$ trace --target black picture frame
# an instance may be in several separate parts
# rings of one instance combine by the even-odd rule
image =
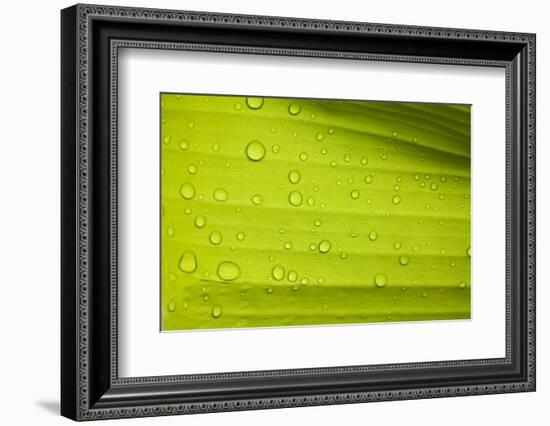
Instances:
[[[62,270],[61,290],[61,414],[75,420],[85,420],[376,401],[528,391],[535,391],[535,34],[331,21],[88,5],[76,5],[61,11],[61,113]],[[367,366],[329,366],[325,368],[179,376],[119,378],[117,352],[117,163],[116,128],[117,52],[122,47],[170,49],[308,56],[362,60],[434,63],[499,67],[506,69],[506,230],[506,354],[505,358]]]

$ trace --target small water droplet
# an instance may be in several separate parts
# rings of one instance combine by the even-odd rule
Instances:
[[[309,206],[314,206],[315,204],[315,198],[313,196],[309,196],[306,201]]]
[[[358,199],[360,195],[359,191],[357,190],[352,190],[350,194],[352,199]]]
[[[178,263],[178,266],[180,270],[186,273],[192,273],[196,271],[197,267],[197,260],[194,252],[189,250],[183,253]]]
[[[331,247],[331,242],[328,240],[321,240],[319,244],[319,252],[323,253],[327,253],[330,251]]]
[[[174,236],[175,232],[175,231],[174,227],[170,226],[167,229],[167,233],[168,237],[172,238]]]
[[[282,280],[285,276],[285,270],[283,266],[279,265],[275,265],[272,269],[272,275],[274,279],[278,281]]]
[[[466,288],[467,285],[466,282],[462,281],[459,283],[459,287],[463,289]]]
[[[468,247],[466,252],[469,257],[471,257],[471,247]]]
[[[243,107],[241,103],[240,102],[236,102],[234,106],[236,110],[240,111],[241,109],[242,111],[242,107]]]
[[[300,284],[305,286],[306,285],[309,283],[309,279],[307,277],[303,277],[302,279],[301,277]]]
[[[263,202],[263,198],[260,194],[256,194],[251,197],[251,199],[252,203],[256,205],[261,205]]]
[[[196,191],[195,192],[195,187],[190,183],[185,183],[181,185],[179,190],[180,194],[184,199],[189,200],[193,198],[194,198]]]
[[[387,276],[383,273],[379,273],[374,276],[374,285],[375,283],[376,287],[381,288],[385,287],[387,284]]]
[[[430,185],[430,189],[433,191],[437,190],[438,188],[438,184],[436,182],[432,182]]]
[[[301,175],[299,171],[297,170],[291,170],[288,175],[288,177],[289,181],[293,184],[297,184],[300,180],[301,179]]]
[[[188,165],[187,170],[189,174],[194,175],[197,173],[198,169],[196,165],[192,163]]]
[[[288,250],[292,248],[293,245],[292,244],[290,241],[286,241],[283,246],[284,248]]]
[[[306,152],[301,152],[299,155],[299,159],[302,161],[306,161],[308,158],[308,156]]]
[[[246,99],[246,103],[249,108],[255,110],[259,109],[263,106],[264,102],[264,98],[262,97],[247,97]]]
[[[195,127],[195,123],[192,121],[190,121],[187,125],[187,126],[189,129],[193,129]]]
[[[336,161],[331,161],[330,166],[334,168],[334,166],[335,168],[337,164]]]
[[[215,245],[217,245],[221,243],[223,238],[221,233],[218,231],[212,231],[209,237],[210,242]]]
[[[351,155],[349,154],[345,154],[343,158],[344,161],[346,162],[350,162],[351,160]]]
[[[397,137],[398,135],[399,134],[395,131],[393,131],[392,134],[393,137]]]
[[[372,183],[372,176],[368,175],[370,176],[366,176],[365,179],[365,183],[369,184]]]
[[[228,198],[228,193],[222,188],[218,188],[214,191],[213,196],[216,201],[225,202]]]
[[[243,241],[245,238],[245,234],[242,232],[238,232],[236,235],[236,239],[239,241]]]
[[[280,146],[278,144],[274,144],[272,147],[272,152],[276,154],[278,154],[280,151]]]
[[[294,116],[299,114],[301,111],[301,106],[297,103],[291,103],[288,108],[289,113]]]
[[[217,272],[219,278],[225,281],[232,281],[240,277],[241,272],[240,268],[236,263],[229,261],[223,261],[218,265]]]
[[[188,207],[184,209],[184,213],[187,215],[191,214],[192,213],[192,209],[189,207]]]
[[[358,235],[358,231],[356,229],[352,229],[349,234],[352,238],[356,238]]]
[[[315,219],[314,224],[314,225],[318,227],[321,226],[322,223],[320,219]]]
[[[262,160],[265,156],[266,151],[264,146],[260,141],[256,140],[254,140],[249,143],[246,148],[246,154],[248,158],[252,161],[258,161]]]
[[[168,305],[168,308],[169,312],[174,312],[176,309],[176,305],[174,301],[172,300],[171,300]]]
[[[223,309],[221,305],[216,304],[216,305],[213,306],[211,312],[212,317],[216,319],[220,317],[222,315],[223,311]]]
[[[364,156],[361,160],[361,164],[364,166],[366,166],[368,163],[368,159],[365,157]]]
[[[205,216],[201,215],[198,215],[195,219],[194,223],[197,228],[203,228],[206,224],[206,220]]]
[[[402,255],[400,256],[399,257],[399,263],[404,266],[409,264],[409,257],[406,255]]]
[[[274,290],[273,287],[269,287],[267,288],[266,289],[266,293],[271,294],[275,291]]]
[[[169,144],[171,139],[170,135],[165,135],[163,138],[163,142],[166,146],[167,145]]]
[[[382,160],[387,160],[387,156],[388,155],[384,154],[381,156]]]
[[[298,277],[297,272],[293,270],[289,270],[287,278],[288,278],[288,281],[292,282],[296,282]]]
[[[340,255],[341,259],[346,259],[348,256],[349,255],[345,252],[342,252]]]
[[[303,201],[303,197],[301,193],[302,192],[296,191],[291,191],[288,198],[290,204],[294,206],[299,206],[301,205]]]
[[[392,199],[392,203],[396,205],[400,204],[401,200],[401,197],[397,195],[394,195]]]
[[[371,231],[369,234],[369,238],[371,241],[375,241],[376,240],[378,236],[376,231]]]
[[[424,291],[423,293],[422,291],[422,296],[423,298],[427,298],[428,297],[428,293]]]
[[[220,144],[216,143],[215,142],[212,146],[212,148],[214,152],[218,152],[220,149]]]
[[[325,139],[325,134],[322,132],[318,132],[316,135],[316,139],[317,141],[321,141]]]

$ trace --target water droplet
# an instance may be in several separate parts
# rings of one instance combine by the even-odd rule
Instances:
[[[176,305],[173,300],[171,300],[168,305],[168,308],[169,312],[174,312],[176,309]]]
[[[385,287],[387,284],[387,277],[386,275],[382,273],[379,273],[374,276],[374,282],[376,286],[376,287],[381,288]]]
[[[307,277],[303,277],[302,279],[301,277],[300,284],[305,285],[307,285],[309,283],[309,279]]]
[[[393,131],[392,134],[393,137],[397,137],[398,135],[399,134],[395,131]]]
[[[263,144],[259,141],[258,140],[254,140],[247,145],[246,150],[246,154],[248,158],[252,161],[259,161],[263,159],[265,155],[265,148]]]
[[[351,160],[351,155],[349,154],[345,154],[343,158],[344,161],[346,162],[350,162]]]
[[[294,116],[299,114],[301,111],[301,106],[297,103],[291,103],[288,108],[289,113]]]
[[[369,238],[371,241],[375,241],[376,240],[378,236],[376,231],[371,231],[369,234]]]
[[[409,262],[409,257],[406,255],[403,255],[399,256],[399,263],[404,266],[408,264]]]
[[[239,241],[243,241],[245,238],[245,234],[242,232],[238,232],[236,235],[236,239]]]
[[[271,294],[275,291],[274,290],[273,287],[269,287],[266,289],[266,293]]]
[[[263,105],[265,100],[261,97],[247,97],[246,99],[246,103],[249,108],[255,110],[260,109]]]
[[[293,245],[292,244],[290,241],[286,241],[283,246],[284,248],[288,250],[292,248]]]
[[[198,215],[195,219],[194,223],[197,228],[203,228],[206,224],[206,220],[205,216],[201,215]]]
[[[280,146],[278,144],[274,144],[272,147],[272,152],[276,154],[278,154],[280,151]]]
[[[466,282],[462,281],[459,283],[459,287],[463,289],[466,288],[467,285]]]
[[[336,161],[331,161],[330,166],[334,168],[334,166],[335,168],[337,164]]]
[[[251,197],[251,199],[252,203],[256,205],[261,205],[263,202],[263,198],[260,194],[256,194]]]
[[[346,259],[348,256],[349,255],[345,252],[342,252],[340,255],[341,259]]]
[[[299,171],[297,170],[291,170],[288,175],[288,177],[289,181],[293,184],[297,184],[300,180],[301,179],[301,175]]]
[[[217,245],[221,243],[223,238],[221,233],[218,231],[214,231],[210,234],[209,238],[210,242],[215,245]]]
[[[352,200],[353,199],[358,199],[360,195],[360,194],[358,190],[352,190],[350,195],[351,195]]]
[[[186,207],[188,208],[185,208],[184,212],[187,216],[188,215],[192,213],[192,209],[190,207]]]
[[[218,152],[220,149],[220,145],[218,143],[214,143],[212,146],[212,148],[214,152]]]
[[[190,121],[187,126],[189,129],[193,129],[195,127],[195,123],[192,121]]]
[[[372,183],[372,176],[368,175],[370,176],[366,176],[365,179],[365,183],[369,184]]]
[[[290,193],[288,199],[291,205],[295,206],[299,206],[301,205],[303,201],[303,197],[300,191],[293,191],[291,192]]]
[[[308,158],[308,156],[306,152],[301,152],[299,155],[299,159],[302,161],[306,161]]]
[[[428,293],[424,291],[423,293],[422,291],[422,296],[423,298],[427,298],[428,297]]]
[[[468,256],[471,257],[471,247],[468,247],[467,251],[466,251]]]
[[[225,202],[228,198],[228,193],[222,188],[218,188],[214,191],[213,196],[216,201]]]
[[[179,190],[180,194],[184,199],[189,200],[193,198],[194,198],[196,191],[195,192],[195,187],[190,183],[185,183],[181,185]]]
[[[282,280],[285,276],[285,270],[283,266],[279,265],[275,265],[272,269],[272,275],[274,279],[278,281]]]
[[[317,227],[321,226],[322,223],[320,219],[315,219],[314,224]]]
[[[195,175],[196,174],[198,169],[196,165],[194,164],[189,164],[187,168],[188,173]]]
[[[178,266],[180,270],[186,273],[192,273],[196,271],[197,267],[197,260],[194,252],[188,250],[183,253],[178,263]]]
[[[401,197],[397,195],[393,196],[392,200],[393,204],[398,205],[396,204],[400,204],[401,200]]]
[[[325,139],[325,134],[322,132],[318,132],[316,135],[316,139],[317,141],[321,141]]]
[[[171,139],[170,135],[165,135],[163,138],[163,142],[166,146],[167,145],[169,144]]]
[[[354,229],[350,231],[350,235],[352,238],[356,238],[358,235],[358,231],[355,229]]]
[[[167,229],[167,233],[168,237],[172,238],[173,237],[175,233],[175,229],[171,226],[170,225]]]
[[[297,278],[298,278],[297,273],[297,272],[293,270],[289,270],[287,278],[288,278],[288,281],[292,282],[296,282]]]
[[[364,166],[366,166],[368,163],[368,159],[365,157],[364,156],[361,160],[361,164]]]
[[[219,278],[225,281],[232,281],[240,277],[241,272],[240,268],[236,263],[229,261],[223,261],[218,265],[217,272]]]
[[[223,309],[221,305],[216,304],[216,305],[213,306],[211,312],[212,317],[216,319],[220,317],[222,315],[223,311]]]
[[[328,240],[321,240],[319,244],[319,252],[323,253],[327,253],[330,251],[331,247],[331,242]]]
[[[335,133],[335,129],[331,128],[329,128],[328,131],[329,134],[331,135]]]
[[[433,181],[430,185],[430,189],[433,191],[437,190],[438,188],[438,184],[434,182]]]
[[[387,156],[388,155],[384,154],[381,156],[382,160],[386,160],[387,158]]]
[[[315,204],[315,198],[313,196],[309,196],[306,201],[309,206],[314,206]]]

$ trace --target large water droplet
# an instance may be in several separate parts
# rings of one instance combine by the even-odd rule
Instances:
[[[293,191],[291,192],[290,193],[288,199],[291,205],[295,206],[299,206],[301,205],[303,201],[303,197],[300,191]]]
[[[201,215],[198,215],[195,219],[195,226],[198,228],[203,228],[206,224],[206,220],[205,216]]]
[[[179,190],[180,194],[184,199],[189,200],[193,198],[194,198],[196,191],[195,192],[195,187],[190,183],[185,183],[181,185]]]
[[[379,273],[374,276],[374,282],[376,286],[376,287],[381,288],[385,287],[387,284],[387,276],[383,273]]]
[[[259,141],[258,140],[254,140],[247,145],[246,150],[246,154],[249,159],[253,161],[259,161],[263,159],[266,153],[264,145]]]
[[[291,115],[298,115],[301,111],[301,106],[297,103],[291,103],[289,106],[288,110]]]
[[[251,109],[255,110],[260,109],[263,105],[265,100],[261,97],[247,97],[246,100],[247,106]]]
[[[215,245],[217,245],[221,243],[223,238],[221,233],[218,231],[214,231],[210,234],[209,238],[210,242]]]
[[[301,179],[301,175],[299,171],[297,170],[291,170],[289,173],[288,177],[289,181],[293,184],[297,184],[300,180]]]
[[[189,250],[183,253],[178,263],[178,266],[180,270],[186,273],[192,273],[196,271],[197,267],[197,260],[194,252]]]
[[[225,202],[228,198],[228,193],[222,188],[218,188],[214,191],[213,196],[216,201]]]
[[[263,198],[260,194],[256,194],[252,196],[251,200],[253,204],[257,205],[261,205],[263,202]]]
[[[319,244],[319,252],[323,253],[327,253],[330,251],[331,247],[331,242],[328,240],[321,240]]]
[[[184,139],[180,141],[179,146],[181,150],[186,151],[189,147],[189,142],[185,139]]]
[[[285,276],[285,270],[283,266],[279,265],[275,265],[272,269],[272,275],[274,279],[279,281],[283,279]]]
[[[232,281],[240,277],[241,272],[240,268],[236,263],[229,261],[223,261],[218,265],[217,272],[219,278],[225,281]]]
[[[218,318],[222,315],[223,311],[223,309],[221,305],[215,304],[212,308],[211,314],[213,318],[217,319]]]

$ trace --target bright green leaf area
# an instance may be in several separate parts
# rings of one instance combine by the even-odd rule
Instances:
[[[456,319],[470,318],[470,106],[461,105],[197,95],[161,94],[161,330],[184,330]]]

